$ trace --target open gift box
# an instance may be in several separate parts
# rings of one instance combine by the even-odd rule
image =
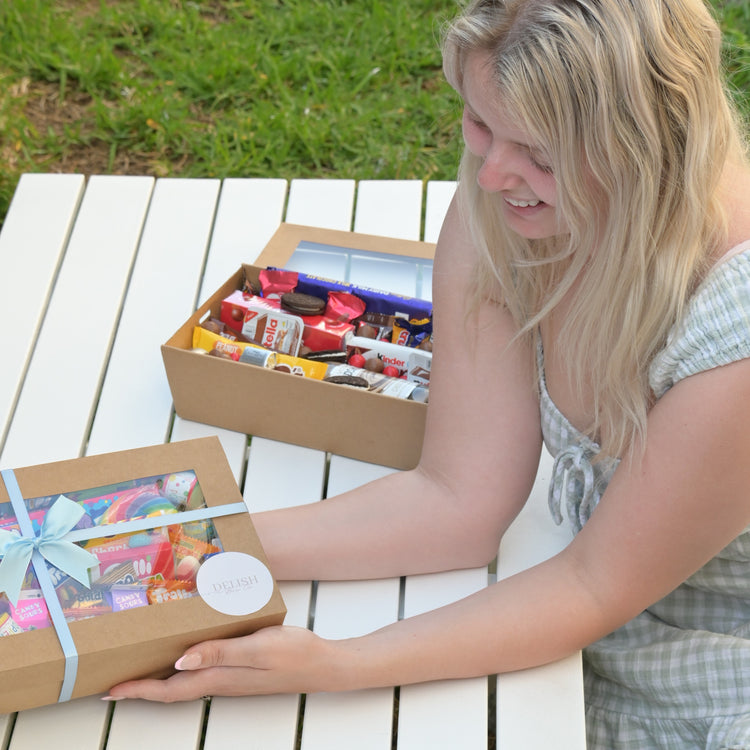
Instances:
[[[146,677],[166,677],[174,672],[173,664],[189,646],[207,639],[236,637],[283,621],[286,609],[218,439],[206,438],[3,471],[0,486],[0,580],[4,593],[0,603],[0,714],[107,691],[121,681]],[[23,554],[33,554],[30,567]]]
[[[435,245],[431,243],[403,240],[282,223],[253,265],[243,264],[180,328],[162,347],[162,354],[176,412],[184,418],[254,435],[296,444],[357,459],[402,469],[412,468],[418,463],[421,452],[427,407],[425,403],[385,395],[368,390],[356,389],[276,370],[198,354],[192,350],[194,328],[207,317],[220,318],[221,302],[248,283],[258,287],[260,272],[267,267],[283,268],[302,246],[307,250],[308,270],[335,280],[342,278],[334,266],[316,269],[310,267],[316,259],[340,261],[340,271],[355,258],[367,263],[377,256],[377,263],[397,269],[391,276],[415,274],[413,269],[423,267],[425,276],[430,272]]]

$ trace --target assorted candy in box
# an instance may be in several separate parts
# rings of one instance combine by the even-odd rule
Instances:
[[[49,566],[50,576],[66,621],[73,622],[105,614],[196,596],[196,577],[199,566],[209,557],[223,550],[211,519],[195,521],[122,534],[116,533],[118,523],[174,514],[205,506],[200,486],[193,470],[131,480],[125,483],[63,494],[82,508],[83,514],[74,529],[111,526],[112,535],[80,542],[79,546],[95,556],[97,563],[90,570],[90,585],[86,585],[53,566]],[[47,606],[34,570],[29,566],[15,604],[4,594],[0,596],[0,637],[52,626]],[[25,502],[34,532],[38,534],[46,514],[59,497],[55,495],[29,499]],[[6,531],[18,530],[19,526],[11,504],[2,504],[0,508],[0,529]]]
[[[205,317],[193,331],[193,348],[211,355],[316,379],[423,402],[428,400],[432,353],[432,307],[431,302],[277,268],[268,268],[260,272],[258,290],[248,283],[222,300],[219,318]]]

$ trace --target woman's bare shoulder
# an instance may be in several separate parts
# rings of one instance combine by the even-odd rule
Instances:
[[[728,234],[726,246],[719,251],[716,260],[748,241],[750,241],[750,165],[728,167],[724,178],[723,203],[727,218],[727,224]]]

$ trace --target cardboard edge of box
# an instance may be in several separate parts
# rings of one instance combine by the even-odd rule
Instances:
[[[172,665],[187,647],[206,639],[234,637],[283,622],[287,611],[276,581],[269,603],[251,616],[236,617],[218,612],[197,597],[97,617],[69,624],[78,654],[78,674],[72,698],[106,691],[114,684],[112,674],[117,673],[116,682],[143,677],[164,677],[174,672]],[[30,498],[96,487],[130,479],[194,469],[209,506],[243,501],[218,438],[209,437],[14,469],[24,497]],[[0,639],[0,674],[4,688],[0,693],[0,712],[8,713],[57,702],[63,678],[64,658],[54,627]],[[249,550],[268,567],[268,561],[248,513],[212,519],[225,550]],[[0,502],[9,502],[6,489],[0,481]],[[24,648],[19,648],[18,638],[24,638]],[[165,666],[154,669],[155,662]]]
[[[192,351],[192,330],[210,309],[217,318],[221,300],[243,284],[246,275],[256,282],[259,271],[268,266],[283,267],[298,244],[303,241],[340,246],[351,249],[432,259],[435,244],[282,223],[254,265],[244,264],[160,347],[176,411],[181,417],[249,434],[322,450],[335,454],[401,469],[413,468],[419,462],[427,407],[423,404],[210,357]]]

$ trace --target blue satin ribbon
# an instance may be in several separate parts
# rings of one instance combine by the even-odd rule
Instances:
[[[61,495],[46,514],[39,535],[36,535],[13,470],[0,470],[4,482],[21,531],[20,535],[14,531],[0,530],[0,553],[3,557],[0,567],[0,591],[4,591],[15,607],[30,559],[35,572],[65,658],[63,682],[58,702],[70,701],[77,676],[78,654],[55,589],[45,560],[85,585],[90,586],[89,569],[99,563],[95,555],[75,545],[74,542],[133,532],[247,512],[246,506],[240,502],[169,514],[85,529],[72,530],[85,512],[77,503]]]
[[[46,513],[38,536],[28,536],[28,529],[24,530],[24,537],[14,530],[0,530],[0,591],[4,591],[13,605],[17,605],[24,578],[34,551],[38,551],[48,562],[86,586],[90,586],[90,569],[98,565],[98,558],[93,554],[64,539],[65,534],[72,530],[85,512],[81,506],[64,496],[60,496]],[[15,514],[22,529],[21,518],[24,514]]]

